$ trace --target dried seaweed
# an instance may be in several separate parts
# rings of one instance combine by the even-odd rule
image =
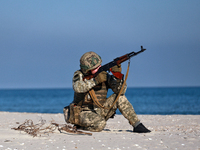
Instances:
[[[39,123],[38,124],[34,124],[32,120],[28,119],[30,120],[25,120],[25,122],[17,127],[18,128],[11,128],[15,130],[23,131],[33,136],[34,137],[39,135],[40,137],[42,134],[46,134],[53,133],[56,129],[56,127],[55,126],[51,124],[47,126],[45,126],[46,120],[41,119]]]
[[[61,134],[63,130],[64,131],[68,133],[79,134],[93,135],[90,133],[85,132],[78,130],[77,130],[76,126],[67,125],[67,124],[62,125],[55,123],[51,122],[51,123],[47,125],[46,122],[46,120],[41,119],[39,123],[38,124],[34,124],[32,120],[28,119],[30,120],[25,120],[25,122],[17,127],[18,128],[12,128],[12,129],[26,132],[28,134],[34,137],[36,136],[47,135],[50,133],[53,133],[57,128],[58,130]]]

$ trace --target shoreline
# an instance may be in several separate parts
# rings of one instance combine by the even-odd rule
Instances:
[[[23,124],[26,119],[31,119],[35,125],[41,120],[45,120],[47,124],[53,121],[59,124],[66,124],[64,118],[63,114],[31,113],[7,112],[0,112],[0,150],[12,149],[13,150],[27,149],[31,150],[40,149],[47,149],[52,150],[59,149],[63,150],[72,149],[98,149],[117,149],[115,150],[124,149],[148,149],[152,150],[157,149],[179,149],[184,150],[188,149],[195,150],[200,150],[200,115],[137,115],[141,121],[146,127],[152,131],[151,133],[144,133],[140,134],[132,132],[133,128],[129,124],[127,120],[121,115],[116,115],[113,119],[109,119],[105,128],[102,132],[87,132],[93,135],[81,135],[63,132],[61,134],[57,129],[52,133],[44,134],[34,137],[22,131],[17,131],[10,128],[16,128],[20,125]]]

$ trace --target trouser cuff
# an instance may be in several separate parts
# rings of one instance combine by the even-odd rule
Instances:
[[[140,123],[140,121],[139,121],[135,123],[134,128],[138,126]]]

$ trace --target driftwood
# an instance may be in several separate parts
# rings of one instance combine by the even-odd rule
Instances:
[[[77,130],[76,126],[67,125],[67,124],[62,125],[55,123],[52,122],[48,125],[46,125],[46,120],[41,119],[39,123],[38,124],[34,124],[32,120],[28,119],[30,120],[25,120],[25,122],[17,127],[18,128],[10,128],[16,130],[23,131],[34,137],[37,136],[41,136],[42,134],[46,134],[53,133],[57,128],[58,130],[61,134],[63,130],[64,131],[68,133],[79,134],[93,135],[90,133],[85,132],[78,130]]]
[[[67,133],[81,134],[92,135],[92,133],[82,132],[84,131],[77,130],[76,126],[71,126],[66,124],[64,125],[60,125],[56,123],[51,123],[56,126],[57,126],[59,131],[60,131],[61,134],[63,132],[61,131],[69,132]]]

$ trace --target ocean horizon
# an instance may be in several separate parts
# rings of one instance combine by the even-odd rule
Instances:
[[[137,114],[149,114],[160,115],[179,114],[183,114],[200,115],[200,87],[198,86],[196,87],[128,87],[125,95],[133,106]],[[71,103],[73,99],[74,92],[72,88],[37,88],[29,89],[23,88],[21,89],[0,89],[0,111],[15,112],[41,113],[63,113],[63,108]],[[109,89],[108,96],[113,93]],[[116,114],[121,114],[118,109]]]

